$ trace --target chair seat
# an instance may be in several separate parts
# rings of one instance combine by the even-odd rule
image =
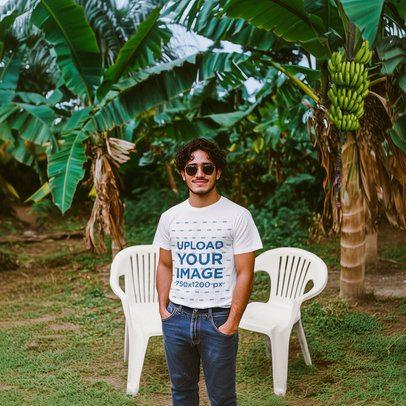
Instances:
[[[244,313],[240,324],[240,328],[249,330],[265,334],[269,334],[270,331],[276,327],[281,327],[285,326],[288,327],[291,317],[293,309],[292,303],[280,301],[274,301],[269,303],[259,302],[255,302],[249,303]],[[300,319],[300,311],[295,316],[294,323]]]
[[[162,323],[161,318],[159,312],[159,305],[156,301],[152,303],[139,303],[131,308],[131,318],[135,328],[137,329],[141,329],[146,336],[157,336],[162,335]]]

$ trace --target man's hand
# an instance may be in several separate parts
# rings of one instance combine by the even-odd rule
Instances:
[[[217,329],[222,333],[230,336],[237,332],[238,328],[238,326],[231,325],[230,323],[226,322]]]
[[[156,284],[159,302],[159,312],[162,320],[169,317],[170,313],[166,309],[167,305],[169,302],[169,294],[172,278],[172,256],[171,251],[160,248],[160,252],[158,265],[157,270]]]
[[[171,315],[171,313],[165,308],[160,308],[159,311],[162,321],[163,320],[170,317]]]

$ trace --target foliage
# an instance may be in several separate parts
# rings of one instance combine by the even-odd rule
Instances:
[[[301,247],[306,243],[307,237],[307,230],[310,224],[312,217],[312,212],[307,199],[297,197],[304,194],[297,190],[294,186],[285,183],[277,188],[261,208],[255,209],[253,206],[249,207],[260,233],[264,248],[269,249],[284,246],[290,246]],[[304,190],[306,184],[301,185]]]
[[[152,241],[159,218],[161,214],[172,206],[180,202],[180,197],[177,197],[172,191],[167,188],[152,188],[149,186],[144,186],[133,189],[130,196],[125,200],[125,221],[127,226],[126,231],[127,238],[131,244],[138,244],[144,241]]]
[[[18,266],[17,262],[13,256],[8,252],[2,249],[0,249],[0,269],[3,271],[14,270],[18,268]]]
[[[383,4],[384,4],[384,0],[374,0],[368,2],[366,8],[366,3],[361,0],[341,0],[341,4],[349,19],[358,26],[362,34],[363,38],[373,44],[379,26]]]
[[[402,9],[396,2],[378,0],[370,4],[371,13],[361,13],[360,1],[322,2],[298,1],[293,4],[283,1],[262,1],[252,4],[244,0],[225,0],[165,2],[148,1],[131,3],[120,9],[113,0],[61,0],[44,2],[12,2],[3,10],[0,40],[4,45],[1,90],[3,98],[0,108],[0,136],[9,153],[42,173],[43,192],[33,196],[37,200],[51,190],[55,202],[62,212],[68,211],[80,183],[88,189],[89,158],[94,159],[93,146],[102,147],[110,136],[135,142],[137,147],[135,158],[120,169],[126,188],[127,205],[146,215],[142,201],[152,203],[146,195],[159,196],[169,182],[167,171],[174,170],[173,159],[179,145],[196,135],[215,138],[223,149],[228,149],[229,170],[225,172],[220,186],[221,192],[244,206],[251,206],[267,244],[302,243],[314,212],[321,210],[321,191],[322,175],[312,143],[305,130],[306,119],[317,111],[320,103],[326,103],[326,59],[338,48],[345,48],[349,21],[356,24],[354,51],[360,46],[363,37],[375,42],[374,68],[371,72],[371,80],[387,75],[395,79],[395,88],[400,89],[403,82]],[[182,58],[174,58],[175,52],[168,52],[178,24],[210,41],[207,49]],[[403,148],[401,104],[404,96],[393,92],[393,117],[397,119],[389,133],[395,145]],[[332,157],[336,149],[333,133],[328,147]],[[256,89],[252,92],[246,78],[256,79]],[[237,45],[231,53],[223,41]],[[328,170],[325,184],[332,181],[332,174]],[[300,66],[306,57],[309,67]],[[45,183],[45,162],[49,182]],[[43,65],[49,66],[49,73],[42,69]],[[29,69],[20,69],[25,62]]]
[[[192,87],[197,76],[202,81],[208,80],[220,72],[238,71],[238,66],[246,57],[219,52],[210,52],[160,63],[161,47],[170,39],[170,33],[160,15],[160,7],[149,10],[119,50],[115,62],[110,66],[103,66],[103,59],[95,33],[90,25],[83,8],[72,0],[60,0],[53,2],[42,0],[35,5],[30,21],[37,27],[37,31],[52,49],[61,77],[51,96],[45,97],[39,94],[18,91],[17,84],[20,62],[18,56],[28,51],[23,42],[20,48],[14,49],[8,47],[5,56],[6,63],[2,71],[4,79],[2,83],[7,103],[0,105],[0,122],[13,133],[0,134],[5,142],[17,145],[15,149],[21,161],[27,164],[35,164],[35,148],[47,153],[49,185],[55,203],[63,214],[71,206],[77,186],[84,175],[84,165],[88,158],[84,149],[91,144],[103,145],[105,138],[121,132],[126,124]],[[33,145],[34,154],[19,137]],[[3,22],[6,28],[11,24]]]

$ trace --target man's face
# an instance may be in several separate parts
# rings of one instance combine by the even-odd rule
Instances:
[[[209,193],[215,186],[217,181],[221,175],[221,170],[215,168],[214,172],[210,175],[204,174],[202,167],[203,164],[214,164],[209,158],[206,152],[201,150],[195,150],[191,155],[191,159],[185,165],[197,165],[197,173],[192,176],[188,175],[185,170],[180,171],[181,175],[187,186],[191,192],[200,195],[205,195]]]

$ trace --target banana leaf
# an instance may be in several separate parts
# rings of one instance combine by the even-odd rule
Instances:
[[[263,50],[269,50],[275,42],[275,36],[266,30],[260,29],[242,19],[232,19],[220,14],[224,1],[218,0],[208,0],[203,2],[199,0],[182,0],[184,1],[174,2],[167,9],[167,13],[177,22],[185,26],[189,30],[193,29],[193,32],[215,41],[226,40],[249,48]]]
[[[384,4],[384,0],[341,0],[341,3],[345,12],[348,17],[360,30],[364,39],[369,41],[371,47],[375,39],[380,22],[383,4]]]
[[[49,101],[45,97],[40,94],[31,92],[26,92],[16,91],[14,95],[15,96],[15,100],[14,101],[28,104],[39,105],[43,104],[48,106],[51,105]]]
[[[37,203],[51,193],[49,182],[46,182],[35,192],[24,201],[26,203],[30,201]]]
[[[392,140],[396,146],[406,153],[406,114],[402,114],[397,120],[391,129],[388,130],[389,135],[390,135]]]
[[[247,106],[247,108],[243,110],[226,113],[218,114],[213,114],[201,117],[204,118],[209,118],[219,125],[223,128],[229,128],[235,125],[244,118],[253,112],[263,101],[267,99],[268,96],[272,94],[275,90],[274,86],[269,86],[263,88],[260,94],[255,102]]]
[[[303,0],[256,0],[254,3],[249,0],[229,0],[225,6],[225,11],[228,16],[235,18],[243,18],[250,23],[262,29],[273,32],[287,41],[300,43],[304,48],[317,57],[323,58],[330,53],[328,45],[327,39],[324,35],[324,27],[322,19],[319,16],[305,12]]]
[[[3,58],[4,51],[5,49],[5,45],[4,41],[5,39],[6,33],[12,26],[15,20],[18,15],[17,11],[13,11],[13,12],[5,16],[0,22],[0,62]]]
[[[333,1],[327,0],[304,0],[304,9],[306,13],[315,15],[319,17],[322,21],[324,28],[324,33],[331,32],[335,32],[341,39],[345,39],[345,34],[343,25],[340,18],[339,13],[337,6]]]
[[[90,107],[87,107],[82,109],[74,111],[71,116],[66,122],[61,130],[62,136],[71,134],[72,131],[81,129],[88,121],[90,117],[92,110]]]
[[[29,166],[35,166],[36,164],[35,157],[32,151],[28,149],[23,139],[17,137],[15,140],[14,144],[10,145],[6,148],[6,151],[15,158],[19,162]]]
[[[26,140],[38,145],[42,145],[47,142],[52,141],[54,144],[53,135],[51,129],[52,124],[55,117],[54,111],[49,107],[45,105],[32,105],[24,103],[14,102],[0,107],[0,122],[4,122],[7,120],[10,127],[18,132],[18,134]]]
[[[62,72],[63,77],[68,88],[80,97],[93,101],[94,88],[100,84],[102,69],[102,61],[95,35],[85,18],[84,8],[76,4],[74,0],[41,0],[37,5],[32,14],[32,22],[45,33],[45,37],[54,47],[57,57],[57,62]]]
[[[381,73],[387,75],[391,75],[394,71],[397,66],[404,66],[406,62],[406,51],[405,40],[395,36],[386,37],[377,44],[376,48],[377,52],[382,64]]]
[[[320,70],[316,69],[309,68],[304,66],[296,65],[281,64],[281,66],[287,70],[289,72],[295,75],[295,74],[300,73],[304,75],[306,79],[307,82],[314,88],[316,88],[317,83],[321,78],[321,74]]]
[[[10,29],[18,15],[18,11],[13,11],[0,20],[0,41],[4,41],[6,32]]]
[[[90,131],[89,125],[93,124],[96,131],[107,131],[113,128],[124,124],[137,116],[161,105],[183,92],[190,90],[196,80],[206,80],[212,78],[219,72],[223,73],[238,69],[239,64],[247,60],[249,56],[242,54],[209,52],[211,53],[194,55],[150,68],[139,73],[136,77],[127,79],[119,83],[114,87],[119,92],[110,100],[95,114],[91,123],[86,125],[85,130]]]
[[[114,83],[116,83],[123,74],[129,71],[133,71],[146,68],[152,64],[152,62],[160,56],[162,47],[170,38],[170,32],[166,29],[159,26],[163,24],[157,21],[161,8],[155,8],[149,15],[137,28],[137,30],[129,40],[124,44],[119,53],[116,62],[108,68],[104,75],[103,82],[97,92],[99,100],[103,98]]]
[[[166,125],[159,127],[159,132],[164,134],[168,137],[173,138],[179,142],[184,142],[192,138],[196,137],[215,138],[218,133],[218,126],[214,127],[212,123],[209,122],[209,120],[201,119],[196,119],[191,121],[184,119],[179,120],[174,120]]]
[[[2,95],[1,99],[2,103],[5,103],[11,101],[13,97],[12,91],[16,89],[19,77],[19,72],[21,64],[21,59],[18,52],[14,52],[5,56],[2,62],[4,66],[0,68],[0,94]]]
[[[230,127],[234,125],[244,117],[246,116],[245,111],[235,111],[235,112],[216,114],[206,116],[204,116],[209,118],[222,127]]]
[[[54,154],[49,155],[48,170],[49,183],[55,205],[64,213],[70,208],[78,184],[84,175],[83,165],[86,161],[85,148],[83,142],[88,136],[82,132],[76,132],[65,138],[65,142],[61,150]]]
[[[2,122],[1,124],[0,122],[0,140],[4,140],[3,141],[8,143],[14,145],[15,141],[15,140],[12,134],[11,130],[9,126],[6,122]]]

